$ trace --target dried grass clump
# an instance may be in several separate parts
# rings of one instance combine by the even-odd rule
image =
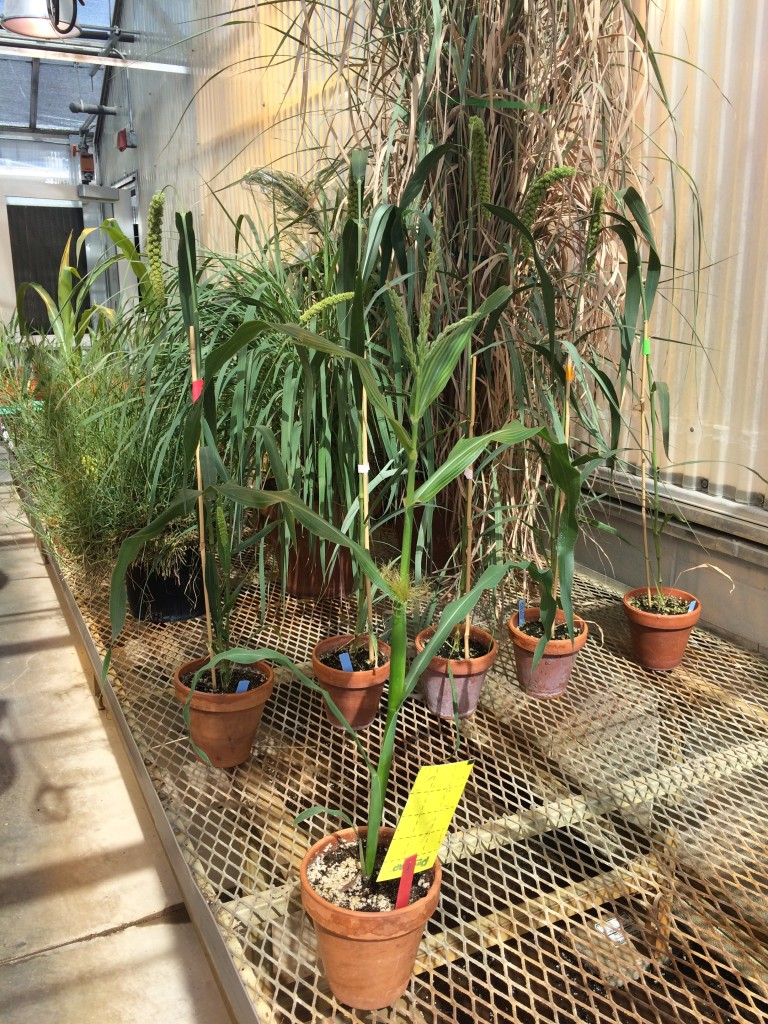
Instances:
[[[296,67],[306,68],[320,60],[335,69],[324,92],[330,141],[338,124],[351,125],[350,137],[336,138],[342,149],[367,148],[373,155],[372,195],[396,203],[421,158],[438,144],[453,143],[464,157],[444,164],[420,197],[428,217],[441,211],[443,271],[430,308],[433,335],[467,313],[467,291],[454,283],[471,281],[471,301],[475,309],[500,283],[513,283],[516,298],[500,323],[495,346],[486,348],[480,336],[473,343],[479,353],[476,431],[495,429],[513,417],[538,420],[552,414],[564,362],[559,344],[547,359],[541,352],[547,340],[531,249],[511,225],[480,207],[481,200],[513,211],[529,225],[556,292],[557,340],[574,344],[579,355],[610,370],[609,331],[624,290],[620,249],[600,227],[604,207],[611,210],[613,192],[632,183],[642,192],[642,169],[632,163],[636,114],[646,92],[658,83],[656,65],[636,3],[626,0],[495,0],[479,5],[473,0],[450,0],[438,8],[429,0],[373,0],[371,4],[353,3],[340,18],[335,50],[318,47],[310,27],[316,8],[306,8]],[[519,551],[532,552],[531,514],[541,482],[541,468],[532,452],[518,453],[485,488],[489,505],[508,509],[505,543]],[[438,462],[467,420],[468,386],[466,364],[453,381],[436,434],[441,439],[433,457]],[[482,128],[486,148],[479,178],[469,156],[474,138],[476,152]],[[458,510],[462,499],[460,486],[451,499]],[[487,529],[499,531],[489,511]],[[573,397],[579,407],[578,380]]]

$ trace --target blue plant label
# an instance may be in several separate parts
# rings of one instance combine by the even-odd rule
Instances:
[[[348,652],[341,652],[339,655],[339,659],[341,666],[344,671],[351,672],[353,671],[353,667],[352,663],[351,658]]]
[[[518,625],[521,625],[525,623],[525,601],[520,598],[518,608]]]
[[[691,612],[695,610],[696,604],[696,599],[693,599],[690,603],[688,607],[688,611]]]
[[[238,683],[236,689],[236,693],[240,693],[247,692],[249,685],[249,679],[241,679]]]

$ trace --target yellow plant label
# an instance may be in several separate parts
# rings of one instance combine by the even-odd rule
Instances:
[[[421,767],[376,880],[383,881],[401,877],[404,861],[413,855],[417,857],[415,872],[420,872],[432,867],[463,792],[473,766],[471,761]]]

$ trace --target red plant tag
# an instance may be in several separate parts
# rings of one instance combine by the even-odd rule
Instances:
[[[192,381],[192,400],[193,404],[198,400],[202,393],[204,385],[204,380],[201,378]]]
[[[415,854],[403,860],[403,869],[398,889],[395,909],[399,909],[408,906],[412,887],[415,868],[417,860],[417,855]]]

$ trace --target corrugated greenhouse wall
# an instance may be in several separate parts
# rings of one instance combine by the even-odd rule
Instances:
[[[261,196],[253,194],[240,180],[253,167],[282,169],[305,178],[326,152],[329,157],[337,153],[329,112],[335,112],[332,68],[318,59],[295,75],[292,41],[286,43],[286,56],[271,60],[286,35],[296,38],[302,33],[300,2],[261,6],[233,5],[239,13],[222,15],[223,5],[215,0],[205,0],[194,5],[178,0],[127,2],[123,4],[122,25],[141,36],[126,52],[143,59],[187,63],[192,73],[186,77],[138,70],[130,74],[131,98],[139,131],[137,148],[120,155],[106,134],[100,164],[103,184],[112,184],[136,169],[142,219],[151,193],[167,185],[170,211],[177,203],[195,212],[197,236],[208,247],[234,251],[234,220],[244,212],[258,221],[270,213]],[[324,20],[325,39],[318,39],[319,19],[313,20],[314,41],[331,48],[340,35],[339,16],[329,13]],[[124,72],[114,77],[109,100],[127,111]],[[336,126],[345,135],[342,116]]]
[[[142,244],[145,238],[147,204],[155,190],[171,185],[171,204],[199,209],[200,180],[195,168],[197,142],[194,105],[182,116],[194,97],[195,76],[140,70],[125,72],[118,68],[110,74],[108,103],[118,108],[119,116],[106,118],[98,149],[100,181],[110,186],[135,172],[137,178]],[[195,43],[181,41],[190,31],[181,22],[189,5],[175,0],[164,3],[127,1],[122,4],[120,19],[122,27],[137,34],[136,43],[121,45],[121,50],[127,57],[178,65],[190,65],[195,56]],[[129,94],[134,122],[137,127],[137,148],[120,153],[115,144],[115,130],[127,126],[129,118]]]
[[[640,116],[649,141],[640,141],[648,168],[648,196],[656,207],[655,224],[666,262],[680,266],[675,284],[656,305],[651,322],[657,376],[671,385],[671,481],[759,507],[768,488],[747,466],[768,478],[768,446],[760,442],[768,373],[768,301],[763,281],[768,237],[760,229],[768,169],[764,157],[768,127],[760,111],[768,80],[768,5],[762,0],[702,4],[699,0],[668,0],[650,5],[649,31],[679,128],[675,132],[660,100],[650,96]],[[106,133],[101,158],[102,181],[107,185],[136,170],[142,215],[153,191],[168,185],[171,210],[176,200],[195,211],[198,234],[205,245],[231,251],[235,243],[231,219],[244,212],[257,217],[257,199],[239,181],[253,167],[283,168],[305,178],[326,151],[329,157],[338,151],[327,111],[333,111],[332,68],[318,60],[295,78],[290,45],[280,59],[269,62],[287,31],[298,38],[302,28],[300,3],[241,8],[228,25],[216,0],[191,5],[180,0],[126,0],[121,23],[142,36],[128,51],[145,58],[187,63],[195,73],[186,77],[140,71],[131,73],[132,104],[139,131],[139,148],[119,154]],[[691,226],[700,213],[682,175],[673,190],[664,156],[671,156],[695,181],[703,220],[701,249],[693,245]],[[328,14],[322,44],[330,50],[340,32],[338,14]],[[125,75],[115,75],[110,100],[125,110]],[[703,267],[697,292],[692,274],[698,262]],[[299,129],[302,103],[308,112],[303,133]],[[347,135],[342,121],[337,137]]]
[[[768,478],[768,448],[765,427],[768,393],[768,292],[765,287],[765,269],[768,264],[768,232],[762,230],[768,196],[768,121],[765,116],[765,97],[768,92],[768,4],[763,0],[741,0],[737,3],[670,0],[652,7],[649,31],[678,125],[675,133],[658,98],[650,102],[643,113],[643,126],[651,141],[643,145],[649,174],[657,182],[648,197],[663,205],[663,214],[656,213],[655,226],[666,262],[674,256],[684,269],[673,288],[665,287],[673,302],[656,302],[650,328],[659,339],[679,339],[680,345],[660,340],[655,343],[656,375],[670,384],[672,480],[695,490],[762,507],[768,487],[747,466]],[[690,189],[681,180],[673,192],[663,158],[669,155],[690,173],[697,186],[703,221],[703,247],[700,252],[691,244],[691,227],[698,214]],[[692,274],[698,261],[703,268],[697,297]]]

